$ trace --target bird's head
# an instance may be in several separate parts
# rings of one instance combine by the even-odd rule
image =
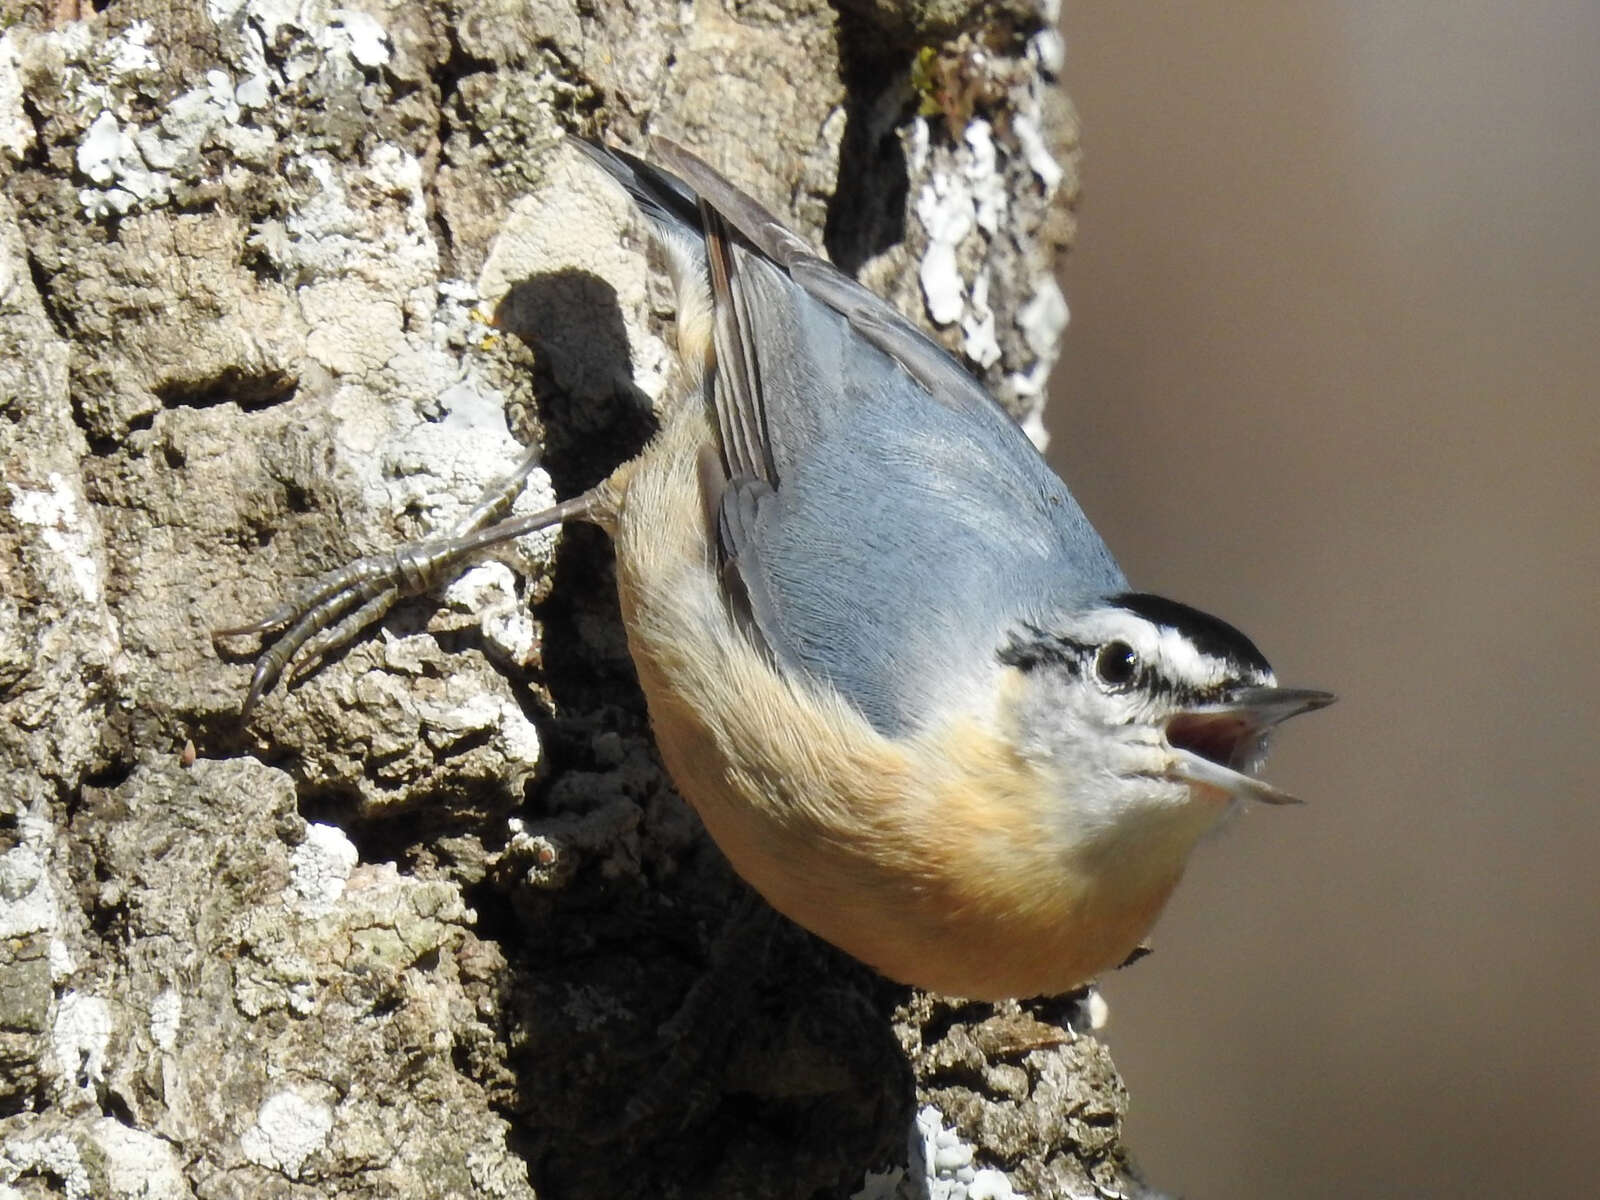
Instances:
[[[1237,800],[1292,804],[1295,798],[1258,778],[1271,732],[1286,719],[1327,705],[1335,698],[1327,692],[1279,687],[1268,661],[1245,635],[1221,620],[1180,603],[1141,593],[1125,593],[1019,625],[1000,649],[1000,661],[1010,669],[1008,731],[1021,754],[1049,778],[1075,829],[1090,841],[1142,827],[1167,828],[1189,844]]]

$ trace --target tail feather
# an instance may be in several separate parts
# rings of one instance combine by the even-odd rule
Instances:
[[[699,223],[697,196],[681,179],[622,149],[570,135],[566,140],[613,178],[627,193],[643,214],[653,222],[668,227],[680,226],[698,233]]]
[[[623,152],[585,145],[584,149],[620,181],[657,226],[669,219],[679,227],[699,231],[697,201],[707,204],[758,251],[788,273],[795,283],[818,301],[842,315],[860,335],[899,362],[939,403],[985,415],[1003,411],[982,385],[948,351],[880,297],[830,264],[764,207],[692,153],[663,137],[651,139],[652,152],[671,168],[670,172]],[[615,165],[602,161],[599,154],[615,155]]]
[[[696,381],[705,378],[714,361],[713,336],[713,301],[706,248],[697,195],[679,178],[621,149],[570,136],[568,141],[621,186],[649,225],[653,238],[664,253],[677,304],[676,333],[679,356]]]

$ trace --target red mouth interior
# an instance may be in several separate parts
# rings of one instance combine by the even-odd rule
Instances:
[[[1166,727],[1166,741],[1175,748],[1187,750],[1221,766],[1237,770],[1248,753],[1252,729],[1251,723],[1237,713],[1217,714],[1183,714],[1173,718]]]

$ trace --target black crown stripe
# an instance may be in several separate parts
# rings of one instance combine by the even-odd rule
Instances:
[[[1243,670],[1271,673],[1269,662],[1251,640],[1240,631],[1223,620],[1179,602],[1146,593],[1124,593],[1111,598],[1112,604],[1161,626],[1173,629],[1193,643],[1202,654],[1227,662]]]

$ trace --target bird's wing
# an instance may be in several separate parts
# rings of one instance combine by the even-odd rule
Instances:
[[[905,735],[968,699],[996,669],[996,651],[1009,630],[1076,599],[1123,590],[1122,574],[1072,497],[1015,423],[950,355],[882,300],[825,262],[766,210],[689,152],[658,139],[653,150],[677,177],[614,150],[589,151],[618,159],[611,171],[681,246],[689,214],[684,198],[696,197],[716,361],[708,381],[721,445],[722,496],[713,497],[729,592],[784,670],[801,672],[835,687],[886,735]]]

